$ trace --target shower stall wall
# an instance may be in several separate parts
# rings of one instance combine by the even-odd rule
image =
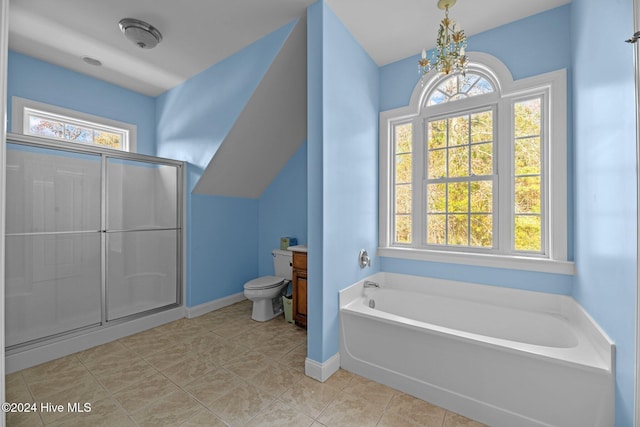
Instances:
[[[8,352],[45,345],[76,335],[97,330],[181,306],[182,302],[182,162],[123,152],[49,141],[37,138],[9,135],[7,143],[6,226],[6,348]]]

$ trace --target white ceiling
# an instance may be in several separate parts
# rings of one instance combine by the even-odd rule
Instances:
[[[155,97],[305,13],[306,9],[314,0],[57,0],[10,0],[10,49],[93,76],[147,95]],[[433,47],[439,21],[443,13],[436,7],[437,0],[327,0],[328,4],[379,66],[416,54],[423,48]],[[460,0],[449,14],[469,36],[570,2],[570,0]],[[125,17],[141,19],[158,28],[163,35],[163,40],[154,50],[143,50],[126,40],[119,30],[118,21]],[[84,56],[89,56],[102,61],[103,67],[90,66],[80,59]]]

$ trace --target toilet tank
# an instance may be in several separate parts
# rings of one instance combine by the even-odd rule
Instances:
[[[284,278],[291,281],[292,275],[292,251],[274,249],[272,253],[273,255],[274,264],[275,276]]]

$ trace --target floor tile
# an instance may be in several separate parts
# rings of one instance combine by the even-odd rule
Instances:
[[[314,423],[315,420],[278,401],[273,403],[262,412],[252,419],[246,425],[246,427],[307,427]]]
[[[89,371],[103,375],[119,372],[124,365],[128,365],[134,363],[143,363],[143,358],[132,350],[121,345],[117,350],[109,352],[99,356],[96,356],[80,361]]]
[[[304,377],[303,379],[295,384],[281,395],[278,399],[291,406],[292,406],[309,416],[315,418],[335,399],[339,392],[339,390],[325,383],[321,383],[308,377]]]
[[[75,355],[70,355],[65,357],[61,358],[26,369],[22,371],[22,375],[25,381],[29,383],[58,375],[67,371],[75,369],[81,365]]]
[[[203,409],[198,412],[182,424],[179,425],[182,427],[226,427],[229,426],[225,423],[218,417],[206,409]]]
[[[279,365],[274,365],[272,366],[268,366],[254,375],[248,378],[247,381],[270,394],[277,397],[292,387],[305,376],[301,373]]]
[[[177,363],[186,357],[193,354],[188,347],[182,344],[176,345],[144,357],[144,360],[158,370],[161,371]]]
[[[208,355],[214,362],[220,365],[223,365],[230,362],[243,356],[250,351],[248,348],[232,342],[226,340],[219,343],[210,348]]]
[[[397,393],[392,399],[386,409],[384,419],[385,423],[389,423],[392,419],[395,424],[383,424],[393,426],[397,425],[395,420],[401,420],[411,425],[417,425],[427,427],[438,427],[442,426],[446,412],[444,409],[409,395],[402,393]]]
[[[166,349],[176,344],[176,339],[172,336],[160,333],[155,333],[147,336],[139,337],[135,339],[127,340],[125,337],[121,342],[126,346],[143,357],[149,356],[155,353]]]
[[[375,427],[384,412],[384,407],[380,407],[368,402],[365,396],[353,396],[346,393],[342,393],[333,401],[329,405],[320,415],[317,420],[328,427],[344,427],[356,425],[360,427]]]
[[[84,404],[87,403],[93,406],[108,399],[109,395],[108,391],[104,389],[93,376],[89,374],[85,374],[62,390],[42,398],[37,399],[38,402],[50,402],[54,404],[63,405],[68,409],[68,403],[77,404],[84,409]],[[43,411],[41,416],[45,424],[49,424],[57,420],[62,418],[60,413]]]
[[[280,359],[281,363],[286,364],[290,368],[298,371],[304,374],[305,370],[305,362],[307,355],[307,348],[306,344],[302,344],[290,351],[286,354]]]
[[[86,366],[96,366],[108,359],[120,356],[124,357],[135,354],[131,350],[118,341],[113,341],[102,345],[96,346],[81,352],[77,353],[77,358]]]
[[[219,366],[209,357],[193,354],[189,354],[189,355],[181,359],[174,364],[162,370],[162,373],[179,386],[184,386],[201,377],[206,373],[215,369]]]
[[[443,427],[486,427],[485,425],[479,422],[470,419],[458,414],[448,411],[447,411],[444,422]]]
[[[222,365],[226,369],[246,379],[251,378],[259,372],[268,367],[275,366],[271,359],[258,352],[251,351]]]
[[[386,408],[395,394],[400,393],[389,387],[364,378],[363,377],[355,376],[343,390],[344,393],[356,396],[362,396],[370,403],[378,407]]]
[[[188,420],[195,412],[199,411],[204,408],[192,397],[183,391],[179,390],[163,397],[135,412],[130,416],[141,426],[169,426],[178,425]]]
[[[260,353],[270,358],[279,360],[290,351],[297,347],[299,343],[291,338],[286,336],[285,334],[277,334],[269,340],[265,342],[260,342],[253,345],[252,350]]]
[[[78,383],[89,381],[93,379],[88,370],[78,362],[75,366],[66,368],[56,372],[49,372],[39,377],[29,377],[26,381],[29,388],[34,399],[38,401],[45,401],[51,396],[55,394],[73,388]]]
[[[231,322],[226,322],[226,323],[216,328],[212,329],[212,333],[213,332],[225,338],[230,338],[236,336],[249,330],[250,326],[246,324]]]
[[[243,382],[230,390],[222,397],[209,405],[209,409],[227,423],[233,426],[242,426],[265,409],[268,405],[275,400],[272,396],[252,385]]]
[[[106,389],[112,393],[114,393],[124,388],[135,384],[159,372],[143,359],[127,360],[125,359],[120,362],[117,369],[111,366],[105,369],[98,367],[91,370],[91,372]]]
[[[6,425],[12,427],[39,427],[44,425],[38,412],[10,412],[5,414],[6,416]]]
[[[224,396],[230,390],[242,383],[241,378],[225,369],[219,368],[205,374],[201,377],[183,387],[183,389],[189,393],[205,406],[210,406],[216,400]]]
[[[5,381],[5,396],[7,402],[29,402],[33,401],[32,396],[26,384],[21,375],[19,376],[15,376],[10,379],[8,377]]]
[[[112,395],[120,404],[126,412],[130,414],[140,409],[146,405],[156,400],[174,392],[179,391],[178,387],[164,375],[158,373],[128,387],[126,387]]]
[[[358,376],[347,371],[342,369],[340,369],[332,375],[326,380],[326,384],[330,385],[336,388],[341,390],[348,386],[352,380]]]
[[[182,347],[193,353],[203,355],[210,355],[213,349],[228,343],[226,339],[213,333],[207,331],[202,333],[197,336],[191,338],[182,344]]]

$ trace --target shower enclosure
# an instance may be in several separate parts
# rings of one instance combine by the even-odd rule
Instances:
[[[8,134],[6,164],[6,269],[5,273],[6,345],[8,351],[49,343],[71,335],[96,330],[179,306],[182,302],[182,162],[141,155]]]

